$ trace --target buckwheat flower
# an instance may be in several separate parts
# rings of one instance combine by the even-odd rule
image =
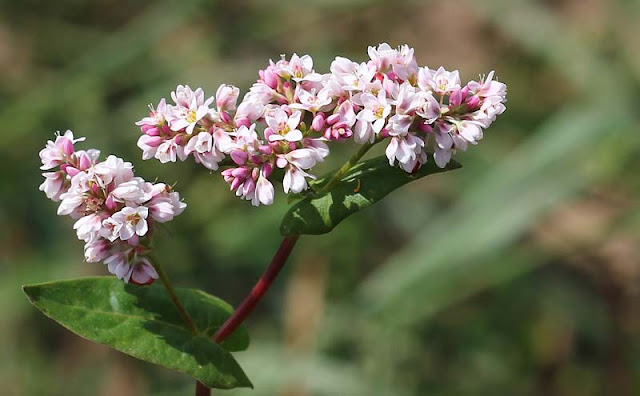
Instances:
[[[397,87],[392,94],[393,99],[389,102],[395,106],[395,110],[397,114],[407,115],[408,114],[414,114],[425,99],[424,99],[421,91],[418,91],[410,84],[406,82],[400,85],[394,84]]]
[[[162,98],[155,109],[152,105],[149,105],[150,112],[148,117],[145,117],[135,123],[136,125],[141,126],[147,125],[150,126],[160,126],[165,123],[167,108],[166,99]]]
[[[308,184],[306,178],[307,177],[315,178],[314,176],[309,174],[305,172],[300,168],[296,166],[288,166],[284,176],[283,183],[284,192],[287,193],[292,192],[290,193],[296,194],[308,188]]]
[[[485,98],[494,96],[498,97],[502,101],[506,96],[506,85],[497,81],[493,80],[495,72],[491,71],[481,82],[472,81],[467,84],[469,91],[472,95],[476,95]]]
[[[435,138],[436,144],[434,152],[434,159],[437,165],[442,168],[450,161],[452,155],[458,150],[466,151],[467,147],[467,141],[459,135],[454,125],[443,123],[438,123],[434,129]]]
[[[132,179],[116,186],[110,194],[116,202],[127,202],[135,204],[141,204],[147,201],[151,198],[148,183],[139,177],[135,177]]]
[[[149,260],[145,257],[138,257],[135,261],[130,262],[127,256],[127,252],[120,252],[107,258],[104,262],[108,267],[109,272],[115,275],[119,279],[121,279],[127,283],[129,282],[141,285],[146,285],[151,283],[159,277]]]
[[[265,135],[271,143],[272,142],[283,140],[289,142],[295,142],[300,141],[303,137],[302,132],[298,129],[302,114],[300,111],[295,111],[289,116],[285,111],[280,108],[277,108],[264,118],[269,128],[269,132],[265,131]]]
[[[177,106],[184,107],[189,107],[194,99],[200,103],[204,102],[204,90],[201,88],[197,88],[194,92],[189,85],[178,85],[175,91],[171,91],[171,97],[174,102]]]
[[[414,49],[405,44],[396,51],[396,56],[390,61],[393,72],[397,78],[403,81],[416,81],[418,72],[418,66],[414,54]]]
[[[272,183],[267,179],[271,171],[271,165],[265,165],[261,170],[258,179],[256,183],[255,192],[254,198],[252,200],[252,204],[257,207],[259,203],[265,205],[272,205],[274,198],[274,188]]]
[[[459,89],[461,84],[458,70],[451,72],[447,71],[442,67],[440,67],[436,70],[432,70],[427,67],[419,68],[418,77],[418,84],[421,89],[426,90],[432,89],[440,95],[446,94]]]
[[[219,162],[224,159],[224,154],[220,152],[214,143],[214,137],[208,132],[200,132],[198,135],[190,139],[184,149],[186,155],[193,153],[197,163],[201,163],[210,170],[217,170]]]
[[[292,78],[294,80],[298,80],[303,78],[308,74],[313,72],[313,59],[308,55],[304,55],[301,57],[294,53],[289,61],[285,61],[284,56],[282,60],[277,63],[280,67],[277,72],[282,77],[286,79]]]
[[[349,91],[362,91],[367,88],[369,83],[373,81],[376,72],[376,68],[366,63],[357,64],[352,73],[339,74],[338,77],[342,82],[342,89]]]
[[[214,98],[204,99],[204,91],[199,87],[194,93],[189,86],[185,86],[179,85],[176,91],[172,92],[171,96],[176,104],[176,106],[171,106],[168,110],[166,116],[167,121],[170,127],[174,131],[179,131],[185,128],[186,134],[192,134],[195,127],[201,119],[209,113],[209,105],[213,102]]]
[[[327,89],[322,89],[318,92],[314,89],[307,91],[301,88],[297,90],[296,96],[297,96],[299,102],[290,104],[289,107],[293,109],[307,110],[315,114],[319,111],[325,111],[329,109],[325,108],[332,103],[332,98]]]
[[[113,230],[110,235],[111,238],[116,233],[121,240],[127,240],[133,237],[134,235],[143,236],[148,232],[148,225],[146,220],[148,216],[148,208],[144,206],[140,206],[135,208],[131,207],[125,207],[120,211],[112,215],[109,219],[105,220],[108,224],[109,229],[113,224]]]
[[[134,263],[131,267],[131,273],[130,278],[131,282],[140,285],[147,285],[153,283],[159,276],[150,261],[145,257],[139,257],[138,261]]]
[[[133,169],[133,165],[129,162],[127,162],[120,158],[113,155],[109,155],[106,160],[95,165],[89,169],[87,173],[90,179],[96,181],[100,187],[104,188],[108,184],[112,182],[118,184],[131,180],[134,176]]]
[[[385,125],[387,118],[391,112],[391,106],[387,101],[385,91],[379,91],[377,97],[369,93],[363,93],[360,98],[363,105],[364,109],[357,114],[358,123],[356,136],[360,142],[369,141],[373,139],[373,135],[369,134],[369,127],[377,135]]]
[[[137,142],[137,146],[143,151],[142,158],[144,160],[154,158],[158,150],[158,146],[164,142],[163,138],[159,136],[151,136],[144,134],[139,137]]]
[[[221,84],[216,92],[216,106],[219,111],[226,111],[228,112],[236,110],[236,105],[237,101],[240,91],[237,87],[231,85]]]
[[[327,127],[324,132],[324,137],[328,140],[345,140],[353,136],[352,128],[356,122],[356,116],[353,105],[350,101],[346,100],[337,108],[337,112],[328,117],[326,120]]]
[[[378,44],[378,47],[368,46],[368,53],[373,64],[381,71],[385,71],[395,59],[397,55],[397,50],[393,49],[390,45],[386,43]]]
[[[422,163],[426,162],[426,155],[422,149],[425,144],[423,140],[416,136],[408,133],[401,135],[393,136],[385,151],[385,153],[389,161],[390,166],[393,166],[396,159],[399,163],[401,168],[407,172],[412,172],[418,163]]]
[[[181,157],[187,157],[184,154],[184,149],[176,143],[175,138],[170,140],[166,140],[161,144],[157,148],[155,156],[161,163],[176,162],[179,152],[182,153]]]
[[[461,137],[465,139],[468,143],[477,144],[477,142],[483,138],[483,134],[480,122],[462,120],[464,121],[453,121],[454,125]]]
[[[99,232],[102,227],[102,223],[103,217],[99,214],[95,213],[91,213],[77,220],[73,227],[77,232],[78,239],[88,242],[95,239],[99,236]]]
[[[241,121],[245,119],[248,124],[246,126],[247,126],[262,117],[265,111],[265,107],[260,101],[253,100],[251,96],[247,94],[239,105],[235,114],[235,119],[238,126],[243,125]]]
[[[82,193],[78,193],[73,191],[69,191],[60,195],[61,200],[57,212],[58,215],[70,215],[85,203],[85,199]]]
[[[182,213],[182,211],[186,208],[186,204],[180,201],[179,193],[173,192],[169,192],[169,188],[161,182],[153,186],[154,193],[153,197],[146,206],[149,208],[149,214],[155,221],[162,222],[166,222],[171,220],[176,216]]]
[[[418,95],[419,100],[417,104],[415,112],[418,116],[422,117],[427,124],[430,124],[436,121],[441,115],[441,108],[439,103],[434,97],[431,92],[427,92],[421,91]]]
[[[109,256],[110,252],[111,245],[108,240],[99,238],[92,240],[86,243],[84,247],[84,254],[86,262],[99,262],[105,259]]]
[[[251,102],[258,103],[264,106],[270,103],[279,98],[285,98],[274,89],[268,85],[264,83],[254,83],[245,97],[245,100],[249,100]]]
[[[55,172],[48,172],[41,174],[45,177],[45,181],[39,186],[39,190],[45,192],[46,196],[50,199],[56,202],[60,200],[60,195],[64,193],[66,190],[64,186],[66,179],[65,173],[61,171]]]
[[[68,130],[61,136],[58,130],[55,141],[49,140],[44,148],[39,153],[42,163],[41,170],[48,170],[63,164],[66,156],[71,156],[74,152],[74,144],[85,140],[85,137],[75,139],[72,131]]]

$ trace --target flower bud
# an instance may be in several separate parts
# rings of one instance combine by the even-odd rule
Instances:
[[[324,125],[324,114],[322,113],[318,113],[314,118],[311,125],[311,129],[315,131],[320,131]]]

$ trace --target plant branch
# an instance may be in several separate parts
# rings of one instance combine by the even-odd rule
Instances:
[[[246,318],[250,314],[269,288],[283,267],[298,239],[299,235],[285,236],[279,248],[273,257],[271,262],[266,270],[248,295],[241,304],[214,335],[214,341],[220,343],[226,339]],[[334,175],[325,185],[320,188],[317,192],[322,193],[328,191],[337,183],[341,180],[344,176],[379,140],[377,140],[372,143],[367,143],[361,146],[357,151]],[[211,396],[211,390],[198,381],[196,384],[195,396]]]
[[[226,339],[246,318],[250,314],[269,288],[283,267],[299,237],[298,235],[284,237],[280,246],[273,257],[269,265],[251,291],[240,305],[218,330],[214,336],[214,341],[220,343]],[[198,381],[196,384],[195,396],[210,396],[211,390]]]
[[[176,293],[164,269],[160,263],[154,258],[148,257],[159,276],[171,299],[178,310],[183,320],[189,329],[194,335],[197,334],[197,329],[192,319],[181,302]]]
[[[360,147],[352,157],[341,167],[327,183],[318,190],[318,193],[323,193],[328,191],[337,183],[341,180],[344,176],[378,141],[371,143],[366,143]]]

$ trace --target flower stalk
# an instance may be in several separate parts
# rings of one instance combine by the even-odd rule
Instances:
[[[180,315],[192,334],[196,335],[198,332],[194,322],[183,305],[178,296],[170,281],[166,272],[160,263],[156,259],[149,257],[152,264],[158,274],[160,279],[167,291],[172,301],[178,310]]]

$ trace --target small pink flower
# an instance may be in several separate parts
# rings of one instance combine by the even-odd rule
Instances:
[[[216,92],[216,106],[219,111],[228,111],[228,112],[236,110],[236,105],[240,90],[238,88],[230,85],[221,84]]]
[[[45,192],[46,196],[50,199],[56,202],[60,200],[60,195],[67,191],[64,187],[64,183],[66,179],[64,172],[57,171],[59,172],[48,172],[41,174],[45,177],[45,181],[40,185],[39,190]]]
[[[159,126],[165,123],[167,107],[164,97],[159,102],[155,110],[152,105],[149,105],[150,112],[148,117],[145,117],[139,121],[134,124],[141,126],[147,125],[150,126]]]
[[[209,111],[209,105],[214,101],[213,97],[204,100],[204,91],[199,87],[194,93],[189,86],[183,86],[179,85],[176,91],[172,92],[172,97],[177,106],[171,106],[167,111],[166,118],[169,125],[173,131],[179,131],[185,128],[186,134],[192,134],[195,127],[201,119],[207,115]]]
[[[433,90],[441,95],[460,89],[460,79],[458,70],[452,72],[446,71],[442,66],[437,70],[432,70],[427,67],[424,67],[419,69],[418,78],[418,83],[420,88],[424,90]]]
[[[364,106],[364,109],[358,113],[356,118],[364,123],[369,124],[374,133],[377,134],[381,131],[385,124],[387,118],[391,112],[391,106],[387,101],[385,91],[379,91],[377,97],[369,93],[363,93],[360,98],[361,101]],[[364,141],[363,136],[364,138],[367,134],[361,132],[359,138]]]
[[[268,139],[271,142],[283,140],[289,142],[296,142],[302,140],[303,136],[301,131],[298,128],[302,115],[300,111],[295,111],[289,116],[285,111],[280,108],[276,108],[273,112],[265,117],[265,121],[269,127],[271,134],[269,134]]]
[[[109,235],[110,240],[116,235],[122,240],[127,240],[133,237],[134,235],[143,236],[147,233],[148,229],[147,221],[146,220],[148,216],[148,208],[144,206],[140,206],[135,208],[131,207],[125,207],[120,211],[112,215],[110,218],[103,221],[103,227],[107,223],[106,228],[110,228],[113,224],[113,230]]]
[[[99,214],[95,213],[91,213],[77,220],[73,227],[77,232],[78,239],[83,240],[87,242],[94,240],[99,237],[99,232],[102,226],[102,222],[103,218]]]
[[[65,158],[72,155],[74,151],[74,144],[85,140],[85,137],[74,139],[72,130],[68,130],[61,136],[57,131],[55,142],[50,140],[47,143],[46,147],[39,152],[42,163],[40,169],[45,170],[51,169],[64,163],[65,162]]]

